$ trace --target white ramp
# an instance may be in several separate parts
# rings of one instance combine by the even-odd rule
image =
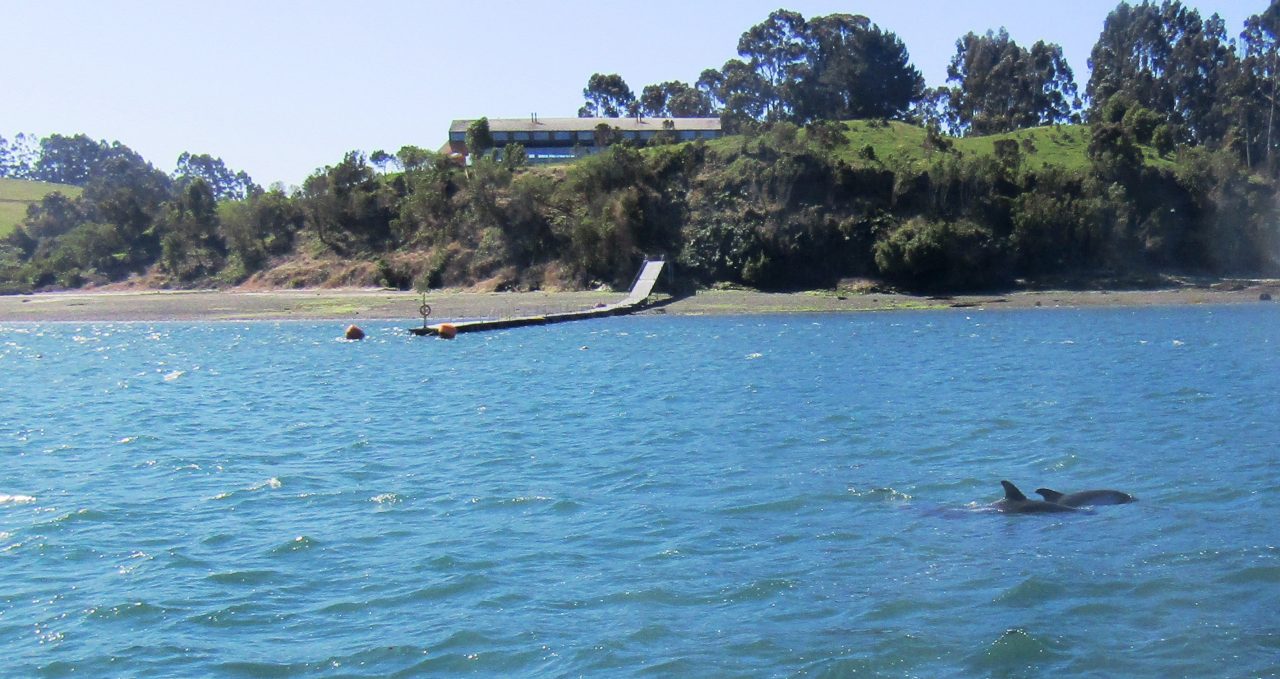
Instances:
[[[649,297],[665,265],[665,260],[647,260],[637,277],[629,294],[618,306],[625,306],[639,304]]]

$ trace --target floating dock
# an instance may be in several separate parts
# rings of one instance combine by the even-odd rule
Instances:
[[[445,334],[487,331],[591,319],[630,314],[652,306],[648,300],[665,265],[665,260],[646,260],[634,281],[631,289],[624,299],[615,303],[578,311],[500,319],[461,321],[449,323],[441,323],[408,329],[412,334],[420,336],[441,336],[441,326],[449,326],[452,332],[447,329]]]

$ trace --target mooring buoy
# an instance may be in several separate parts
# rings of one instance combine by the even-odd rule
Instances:
[[[457,328],[453,324],[443,323],[438,326],[437,333],[438,337],[445,339],[455,339],[457,332]]]
[[[357,341],[365,339],[365,331],[353,324],[348,326],[345,332],[345,339]]]

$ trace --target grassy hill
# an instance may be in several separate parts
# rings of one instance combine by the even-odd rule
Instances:
[[[994,141],[1012,140],[1017,141],[1027,167],[1037,169],[1048,166],[1056,166],[1071,171],[1084,171],[1089,168],[1088,149],[1091,134],[1087,125],[1061,125],[1036,128],[996,135],[955,138],[947,137],[953,144],[953,151],[967,155],[977,156],[994,154]],[[923,128],[902,122],[859,121],[846,121],[848,144],[841,146],[834,151],[837,158],[855,167],[876,165],[892,159],[910,162],[924,162],[938,152],[925,149],[926,132]],[[1142,146],[1146,162],[1150,166],[1172,168],[1176,161],[1161,156],[1150,146]],[[727,150],[741,143],[741,137],[729,136],[711,143]],[[874,149],[876,160],[870,160],[864,156],[866,146]]]
[[[70,197],[79,196],[82,190],[80,187],[40,182],[0,178],[0,237],[8,235],[25,216],[29,205],[40,201],[45,195],[55,192],[60,192]]]

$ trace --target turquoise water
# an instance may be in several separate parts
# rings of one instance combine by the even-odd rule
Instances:
[[[460,337],[453,342],[409,337],[395,324],[371,324],[365,343],[339,342],[339,323],[107,324],[0,324],[0,647],[6,676],[532,676],[1243,677],[1280,675],[1280,407],[1280,306],[1208,308],[915,312],[720,318],[632,317]],[[985,511],[1004,477],[1030,491],[1122,488],[1140,501],[1077,515],[1011,516]]]

